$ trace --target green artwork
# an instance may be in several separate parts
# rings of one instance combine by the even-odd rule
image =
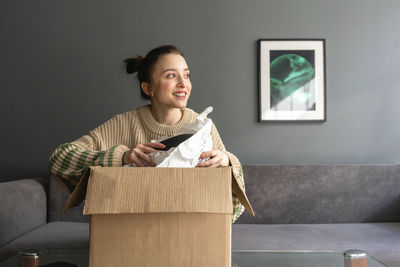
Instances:
[[[315,71],[313,66],[314,62],[311,63],[304,57],[294,53],[296,51],[288,51],[282,54],[282,51],[275,51],[281,54],[272,59],[270,63],[270,98],[271,108],[282,110],[315,110],[315,89],[314,83]],[[271,55],[273,55],[274,51],[271,51]]]

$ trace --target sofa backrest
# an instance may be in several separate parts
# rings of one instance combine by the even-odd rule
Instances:
[[[256,214],[255,218],[246,211],[235,223],[275,224],[312,223],[348,223],[371,222],[400,222],[400,165],[391,165],[387,164],[377,165],[273,165],[262,164],[258,165],[244,165],[243,169],[247,195]],[[68,197],[67,193],[55,179],[51,177],[50,181],[48,202],[48,221],[66,221],[89,222],[89,216],[82,215],[84,201],[80,206],[61,213]]]
[[[400,222],[400,165],[271,165],[244,165],[243,169],[246,189],[246,193],[255,212],[255,218],[246,212],[238,219],[237,223],[271,224],[346,223],[375,222]]]
[[[83,214],[84,201],[80,205],[80,206],[72,208],[64,212],[62,212],[63,209],[69,196],[70,195],[66,192],[55,178],[51,177],[50,180],[48,200],[48,218],[47,218],[49,222],[54,221],[64,221],[85,222],[89,222],[89,216]]]

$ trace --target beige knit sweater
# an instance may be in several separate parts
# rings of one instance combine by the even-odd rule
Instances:
[[[148,142],[159,139],[163,136],[172,136],[186,124],[195,122],[198,114],[192,110],[188,108],[183,109],[183,115],[180,121],[174,125],[164,125],[157,122],[152,115],[149,104],[122,114],[117,115],[95,129],[73,142],[60,145],[53,153],[49,160],[49,169],[52,174],[63,186],[66,191],[71,194],[74,190],[79,182],[86,174],[89,166],[121,166],[123,154],[128,150],[138,144]],[[239,178],[239,185],[244,191],[244,184],[242,168],[240,163],[236,156],[231,153],[227,152],[223,143],[214,124],[213,124],[211,133],[213,142],[213,148],[226,152],[229,158],[235,176]],[[239,200],[237,194],[233,191],[233,222],[243,213],[244,209]]]

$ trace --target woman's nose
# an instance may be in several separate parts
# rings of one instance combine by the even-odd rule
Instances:
[[[183,87],[185,87],[187,83],[187,82],[183,75],[178,75],[178,86]]]

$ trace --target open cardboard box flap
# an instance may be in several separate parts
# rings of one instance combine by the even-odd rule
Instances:
[[[117,213],[173,212],[185,212],[232,213],[232,204],[230,191],[222,190],[232,182],[232,190],[237,194],[240,201],[253,216],[254,212],[245,193],[239,185],[238,178],[232,171],[232,167],[212,168],[151,168],[103,167],[90,167],[90,177],[96,176],[96,184],[89,180],[89,175],[84,176],[68,200],[64,210],[77,205],[82,202],[86,195],[84,214]],[[212,179],[220,175],[232,177],[231,179]]]
[[[122,167],[118,168],[112,167],[95,167],[91,169],[91,177],[88,185],[85,205],[84,214],[148,213],[171,212],[197,212],[229,214],[232,212],[231,171],[229,168],[198,169],[180,168],[150,168],[140,167],[130,168]],[[216,176],[221,179],[215,179]]]
[[[232,181],[233,179],[232,186],[232,191],[236,193],[239,199],[241,204],[248,210],[248,212],[254,216],[255,216],[254,210],[253,210],[251,205],[244,190],[239,184],[241,184],[240,179],[235,172],[232,171]]]

